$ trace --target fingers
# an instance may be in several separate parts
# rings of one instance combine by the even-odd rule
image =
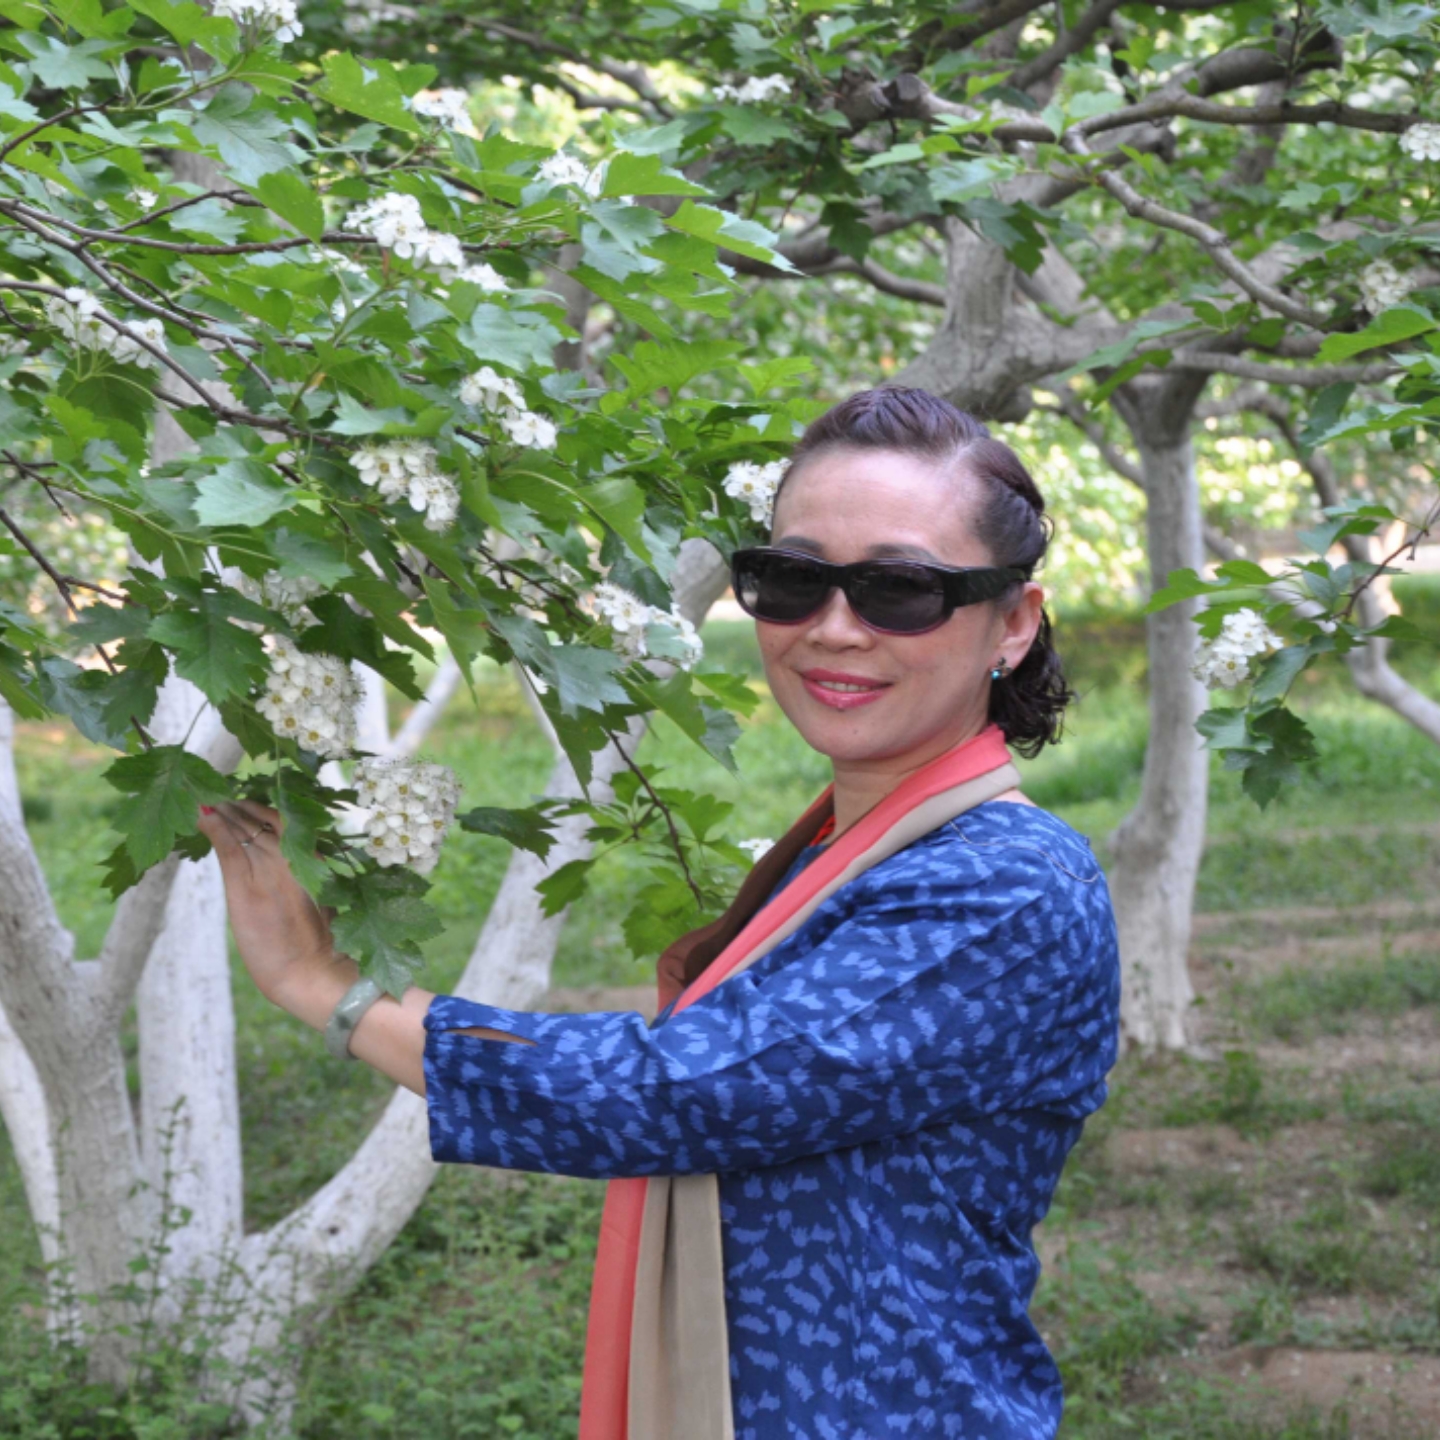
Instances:
[[[277,838],[283,830],[283,822],[279,811],[251,800],[242,799],[230,802],[229,809],[240,818],[248,819],[250,831],[260,827],[266,833],[273,833]]]

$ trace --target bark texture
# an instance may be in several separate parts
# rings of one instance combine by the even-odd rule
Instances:
[[[1117,913],[1122,971],[1122,1028],[1128,1041],[1144,1049],[1185,1047],[1186,1018],[1194,997],[1187,964],[1195,885],[1204,844],[1208,783],[1208,757],[1194,726],[1206,703],[1206,690],[1191,674],[1197,635],[1193,601],[1164,610],[1147,618],[1150,726],[1139,802],[1111,837],[1109,879]],[[1134,436],[1147,498],[1147,539],[1152,588],[1158,588],[1172,569],[1203,567],[1205,551],[1190,429],[1203,377],[1182,375],[1117,391],[1117,407]]]

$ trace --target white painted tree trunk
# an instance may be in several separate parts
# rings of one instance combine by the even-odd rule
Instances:
[[[1111,837],[1110,884],[1117,914],[1122,972],[1122,1031],[1129,1042],[1145,1050],[1187,1046],[1186,1019],[1195,998],[1187,964],[1195,886],[1204,845],[1208,784],[1208,755],[1194,726],[1206,703],[1205,689],[1191,674],[1197,632],[1193,623],[1194,601],[1169,608],[1147,618],[1150,726],[1139,802]],[[1117,399],[1117,407],[1134,433],[1147,496],[1147,539],[1152,588],[1158,588],[1172,569],[1203,566],[1204,547],[1199,494],[1190,435],[1190,418],[1198,386],[1192,383],[1177,392],[1174,380]]]

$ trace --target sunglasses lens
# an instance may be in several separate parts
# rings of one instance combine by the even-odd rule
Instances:
[[[943,583],[939,576],[925,567],[889,563],[864,568],[855,573],[850,584],[848,598],[857,617],[874,628],[897,633],[913,633],[936,627],[944,621],[948,614]]]
[[[774,623],[795,623],[808,617],[821,607],[830,588],[830,581],[823,567],[799,556],[757,551],[736,556],[734,571],[735,595],[742,608],[757,619]]]

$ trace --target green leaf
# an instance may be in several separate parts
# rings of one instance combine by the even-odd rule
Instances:
[[[1434,316],[1414,305],[1401,305],[1382,311],[1360,333],[1328,335],[1321,345],[1317,358],[1323,363],[1338,361],[1380,347],[1400,342],[1436,328],[1437,322]]]
[[[1204,580],[1193,570],[1187,568],[1169,572],[1165,586],[1155,593],[1141,613],[1148,615],[1189,599],[1229,588],[1226,583],[1215,584]]]
[[[795,267],[774,249],[777,236],[760,225],[714,207],[698,205],[688,198],[666,222],[670,229],[707,241],[746,257],[763,261],[783,271],[794,272]]]
[[[423,694],[416,682],[412,663],[409,656],[402,652],[386,648],[376,621],[358,614],[340,595],[327,594],[311,598],[307,606],[321,624],[301,632],[297,643],[304,652],[332,654],[346,660],[357,660],[375,670],[412,700],[420,700]]]
[[[1254,750],[1256,745],[1248,730],[1246,712],[1242,709],[1219,707],[1204,711],[1196,722],[1196,728],[1206,740],[1209,748],[1219,751],[1236,750]]]
[[[513,847],[525,849],[544,860],[555,843],[554,824],[539,807],[524,809],[507,809],[495,807],[477,807],[456,817],[459,824],[466,832],[485,834],[501,838]]]
[[[616,678],[626,661],[612,652],[581,645],[566,644],[549,648],[548,669],[556,689],[559,706],[563,714],[572,715],[581,710],[601,711],[609,704],[625,704],[629,697]]]
[[[241,459],[226,462],[196,482],[193,509],[199,521],[206,526],[258,526],[277,514],[298,504],[300,496],[294,489],[276,478],[267,466],[257,460]]]
[[[282,765],[275,773],[275,805],[283,821],[280,839],[280,851],[298,882],[318,900],[332,873],[317,852],[319,832],[331,827],[334,822],[326,803],[320,798],[315,781],[302,771]]]
[[[282,527],[268,538],[268,546],[280,574],[288,578],[309,578],[328,588],[353,573],[343,554],[331,540]]]
[[[49,35],[27,34],[16,38],[32,55],[31,68],[36,77],[47,87],[58,90],[83,89],[92,80],[107,80],[112,78],[112,67],[103,57],[114,48],[114,42],[101,39],[89,39],[70,46]]]
[[[187,0],[129,0],[131,8],[149,17],[166,30],[185,48],[195,44],[216,58],[228,59],[237,47],[237,29],[233,21],[219,20],[210,15],[200,6]]]
[[[49,657],[40,661],[36,668],[38,697],[48,710],[67,716],[79,732],[92,742],[119,750],[126,749],[128,721],[123,719],[117,724],[108,712],[106,690],[110,676],[104,671],[86,670],[61,657]],[[154,702],[152,697],[149,708],[152,712]]]
[[[252,621],[264,613],[243,597],[228,591],[202,590],[194,607],[177,608],[157,616],[148,629],[151,637],[175,652],[175,671],[193,683],[216,705],[232,696],[242,695],[262,679],[267,665],[261,636],[232,623],[238,619]]]
[[[705,189],[665,166],[657,153],[622,153],[612,156],[606,167],[602,196],[699,195],[707,193]]]
[[[202,111],[187,117],[190,129],[200,143],[216,148],[228,172],[242,185],[253,186],[265,175],[295,165],[293,150],[277,138],[288,133],[290,128],[278,114],[264,107],[263,100],[241,85],[231,84],[221,89]]]
[[[589,872],[595,863],[594,859],[578,859],[566,863],[536,886],[537,893],[540,897],[542,912],[547,918],[557,915],[582,895],[587,888]]]
[[[178,837],[195,831],[200,803],[217,804],[227,799],[230,792],[225,778],[204,760],[176,745],[167,745],[118,759],[106,770],[104,778],[125,796],[116,806],[111,822],[124,838],[124,850],[138,875],[170,853]]]
[[[575,492],[613,530],[620,535],[636,554],[648,563],[652,559],[644,537],[643,524],[646,502],[644,493],[633,480],[623,476],[613,476]]]
[[[459,340],[479,361],[496,363],[517,371],[523,371],[533,368],[550,369],[553,348],[563,338],[557,328],[544,316],[529,310],[512,310],[487,302],[476,306],[467,323],[459,332]]]
[[[1311,657],[1310,646],[1301,644],[1283,648],[1266,659],[1254,683],[1252,694],[1254,703],[1260,704],[1280,700],[1287,692],[1300,672]]]
[[[333,52],[323,57],[324,78],[314,86],[314,93],[336,107],[400,130],[418,134],[422,127],[405,103],[409,92],[402,87],[399,71],[388,62],[378,59],[360,60],[347,52]]]
[[[325,229],[325,217],[320,199],[310,184],[294,169],[265,174],[253,188],[256,195],[272,210],[302,234],[315,241],[319,241]]]
[[[647,959],[656,955],[678,936],[698,927],[712,917],[702,912],[683,876],[666,876],[643,887],[635,897],[633,905],[622,924],[622,931],[632,954],[637,958]]]
[[[384,990],[399,998],[424,960],[418,943],[439,935],[445,927],[436,910],[422,898],[430,887],[421,877],[408,870],[396,867],[354,877],[331,876],[321,895],[321,902],[338,910],[331,923],[337,949],[353,957]]]
[[[732,747],[739,737],[739,726],[728,712],[705,704],[694,695],[689,673],[677,671],[663,682],[655,681],[632,685],[637,696],[669,718],[692,740],[733,773],[738,773]]]
[[[1236,559],[1224,563],[1217,568],[1217,576],[1244,585],[1269,586],[1276,579],[1264,567],[1253,561],[1245,559]]]

